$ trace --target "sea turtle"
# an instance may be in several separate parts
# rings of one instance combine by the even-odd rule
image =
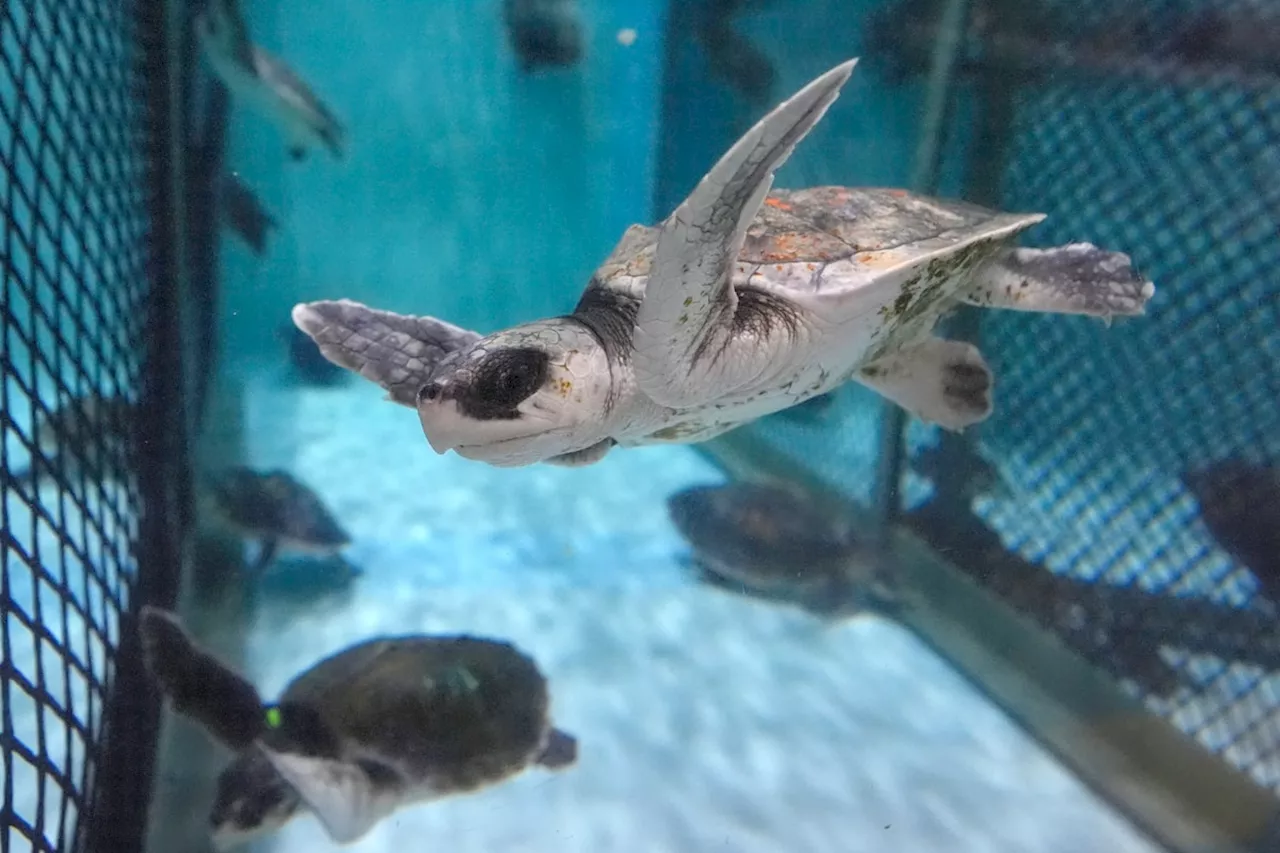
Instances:
[[[283,470],[257,471],[244,467],[233,467],[216,477],[208,491],[211,507],[217,516],[244,538],[261,542],[261,548],[253,570],[260,571],[272,561],[282,547],[318,556],[335,556],[351,542],[350,537],[313,490]]]
[[[337,118],[298,76],[279,59],[250,41],[248,30],[237,0],[208,0],[207,7],[195,18],[195,31],[201,47],[213,70],[236,100],[257,111],[278,126],[287,139],[287,150],[291,160],[304,160],[308,147],[326,147],[336,160],[343,156],[345,130]]]
[[[826,618],[848,616],[868,610],[891,611],[900,604],[900,595],[877,549],[855,536],[849,525],[796,488],[754,482],[737,482],[724,485],[698,485],[675,493],[667,499],[668,517],[693,549],[693,563],[705,583],[767,599],[797,604],[811,613]]]
[[[991,373],[976,347],[932,335],[939,317],[958,304],[1105,317],[1142,313],[1155,287],[1132,270],[1129,257],[1082,243],[1044,250],[1013,247],[1012,238],[1043,219],[1043,214],[1003,214],[960,202],[934,200],[901,190],[827,187],[770,193],[774,172],[831,105],[854,68],[852,59],[819,76],[749,130],[659,227],[631,226],[589,284],[573,313],[484,336],[431,317],[404,316],[344,300],[298,304],[291,316],[330,359],[383,386],[392,401],[415,408],[430,446],[503,467],[545,461],[570,465],[593,464],[615,445],[702,441],[855,380],[926,420],[957,430],[986,419],[991,411]]]
[[[36,451],[27,467],[14,469],[7,474],[12,483],[38,483],[62,469],[68,476],[78,476],[80,472],[94,479],[103,480],[121,474],[128,469],[130,448],[137,435],[137,406],[125,397],[92,392],[72,398],[51,412],[38,411],[32,432]]]
[[[315,813],[334,842],[347,843],[364,836],[376,823],[401,807],[478,789],[508,779],[534,764],[556,770],[576,762],[577,739],[550,725],[547,682],[532,659],[507,642],[464,635],[384,637],[361,642],[316,663],[291,681],[275,704],[265,704],[252,684],[197,646],[172,613],[145,605],[139,620],[145,666],[176,712],[193,719],[238,756],[222,775],[211,820],[223,843],[279,827],[303,807]]]

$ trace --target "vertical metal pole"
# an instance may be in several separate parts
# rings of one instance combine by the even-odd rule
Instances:
[[[912,191],[931,193],[936,191],[942,142],[953,98],[952,87],[955,66],[963,40],[969,0],[947,0],[941,16],[933,54],[920,136],[910,183]],[[884,539],[901,511],[899,485],[905,454],[906,413],[898,406],[884,401],[880,423],[880,450],[872,503],[876,519],[876,534]]]

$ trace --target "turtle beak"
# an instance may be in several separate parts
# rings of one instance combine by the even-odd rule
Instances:
[[[466,431],[467,421],[462,415],[456,401],[448,395],[446,386],[438,380],[427,383],[420,388],[416,397],[416,406],[421,426],[429,444],[436,453],[442,455],[459,444]]]

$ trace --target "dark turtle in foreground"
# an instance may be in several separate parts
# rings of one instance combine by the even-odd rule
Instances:
[[[536,764],[553,770],[576,762],[577,739],[550,726],[548,684],[533,660],[508,643],[463,635],[383,637],[356,644],[311,666],[288,684],[277,703],[266,705],[251,684],[195,644],[172,613],[144,606],[140,628],[147,669],[177,712],[191,718],[239,755],[223,773],[211,819],[225,840],[277,828],[302,808],[313,810],[334,842],[347,843],[361,838],[379,821],[401,807],[474,790],[505,780]]]
[[[926,421],[957,431],[987,419],[992,411],[993,374],[976,346],[934,334],[941,318],[960,305],[1106,318],[1142,314],[1155,286],[1134,270],[1129,256],[1084,243],[1037,249],[1017,247],[1018,236],[1046,218],[1040,213],[1006,213],[898,189],[827,186],[795,190],[773,190],[774,173],[827,111],[854,70],[850,60],[819,76],[749,129],[661,224],[630,226],[591,279],[573,312],[483,335],[431,317],[401,315],[342,299],[296,305],[291,315],[326,357],[385,388],[393,402],[414,409],[431,448],[507,468],[540,462],[581,466],[599,461],[615,446],[701,442],[854,380]]]
[[[667,498],[669,518],[693,548],[693,561],[705,583],[771,600],[796,604],[813,614],[829,618],[852,615],[867,610],[892,610],[898,605],[899,593],[888,577],[881,558],[874,548],[857,540],[849,526],[796,489],[765,484],[743,482],[690,487]]]
[[[261,551],[254,568],[260,570],[266,567],[282,547],[314,555],[333,556],[351,542],[350,537],[315,492],[285,471],[277,470],[261,472],[243,467],[233,467],[216,478],[209,492],[213,509],[222,520],[244,537],[261,542]]]

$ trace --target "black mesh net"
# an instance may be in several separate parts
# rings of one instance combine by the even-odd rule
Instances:
[[[114,700],[124,619],[138,598],[147,505],[152,505],[138,450],[148,385],[174,378],[149,376],[161,262],[154,225],[156,205],[155,113],[147,98],[161,21],[139,13],[128,3],[10,0],[0,13],[0,263],[3,274],[3,311],[0,317],[0,428],[4,433],[0,453],[0,608],[0,722],[3,734],[1,845],[5,852],[82,850],[83,817],[95,802],[94,779],[102,774],[103,730]],[[150,457],[153,475],[163,467]]]
[[[915,524],[955,561],[1139,694],[1147,705],[1262,784],[1280,788],[1280,662],[1275,604],[1280,594],[1280,245],[1280,8],[1263,17],[1255,4],[1153,2],[1121,4],[1098,1],[1021,5],[1021,15],[1002,20],[991,3],[973,3],[959,74],[987,108],[1006,117],[1001,137],[991,147],[1001,166],[991,202],[1009,210],[1043,210],[1049,219],[1029,235],[1041,247],[1084,240],[1127,252],[1158,287],[1146,317],[1105,326],[1096,320],[998,312],[981,313],[980,342],[997,376],[996,411],[974,445],[913,424],[908,435],[914,453],[904,492]],[[941,457],[961,473],[942,490],[930,472]],[[906,69],[921,62],[905,44],[897,57]]]

